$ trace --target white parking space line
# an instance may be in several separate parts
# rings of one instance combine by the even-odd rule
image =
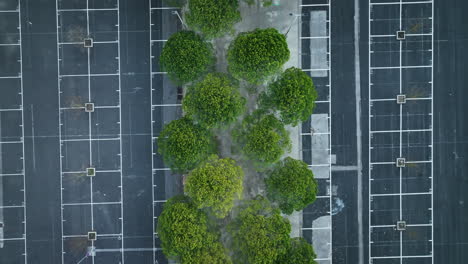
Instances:
[[[80,203],[63,203],[62,206],[74,206],[91,205],[119,205],[121,204],[120,200],[119,202],[100,202],[86,203],[88,202]]]
[[[326,79],[326,84],[328,95],[325,100],[317,100],[315,104],[326,104],[327,113],[317,113],[317,115],[325,115],[320,120],[326,120],[324,129],[319,132],[301,133],[301,136],[310,136],[312,140],[314,136],[320,136],[326,139],[327,148],[321,150],[328,152],[328,157],[322,161],[318,162],[311,159],[308,167],[313,170],[316,168],[327,168],[328,172],[324,172],[327,176],[326,181],[321,181],[321,184],[326,184],[327,195],[316,196],[320,199],[328,200],[328,211],[319,213],[329,218],[328,227],[322,228],[315,228],[311,226],[302,226],[301,230],[326,230],[329,237],[329,243],[324,248],[321,244],[322,252],[318,253],[317,261],[332,261],[333,251],[332,245],[333,243],[333,233],[330,227],[332,224],[332,209],[333,205],[332,188],[332,163],[331,140],[331,129],[332,125],[331,112],[332,105],[331,66],[331,32],[332,28],[330,18],[332,17],[331,10],[331,1],[325,4],[301,4],[301,14],[307,11],[310,12],[309,17],[315,11],[327,13],[323,17],[319,16],[320,21],[308,21],[299,23],[313,23],[317,26],[316,30],[310,29],[310,36],[299,36],[301,40],[315,39],[324,41],[326,46],[324,50],[327,56],[324,56],[327,62],[316,66],[312,64],[306,68],[301,65],[302,71],[310,73],[312,79],[317,78],[322,78]],[[320,127],[322,122],[318,123],[314,121],[314,112],[310,122],[311,129]],[[319,74],[314,74],[317,72],[327,72],[322,76]],[[315,148],[311,145],[311,152]],[[302,57],[302,50],[301,54],[298,56]],[[318,233],[312,233],[313,236]],[[321,77],[313,77],[316,75]],[[312,219],[314,222],[316,219]],[[318,245],[313,245],[317,247]]]
[[[4,200],[10,198],[7,196],[0,198],[0,222],[5,224],[4,229],[3,227],[0,242],[13,241],[23,241],[24,249],[10,248],[14,253],[21,254],[25,264],[28,260],[27,247],[27,227],[26,186],[25,181],[26,177],[24,134],[24,114],[23,107],[24,103],[23,90],[23,85],[24,81],[22,77],[23,67],[23,47],[21,21],[22,17],[21,10],[21,3],[18,1],[18,8],[14,10],[2,10],[0,13],[16,13],[19,18],[15,21],[7,21],[10,23],[15,24],[19,38],[17,43],[5,44],[0,44],[3,47],[19,47],[19,59],[15,59],[10,62],[19,63],[19,71],[17,76],[2,76],[0,79],[19,79],[20,89],[19,93],[20,97],[18,102],[19,108],[1,108],[0,113],[19,112],[21,117],[20,128],[20,132],[15,137],[21,140],[2,141],[0,138],[0,155],[8,156],[15,154],[8,151],[7,145],[20,145],[21,172],[15,173],[3,173],[5,167],[11,164],[4,164],[0,159],[0,186],[4,187],[3,182],[6,177],[20,177],[22,182],[18,189],[22,193],[21,200],[21,205],[5,205]],[[19,227],[10,227],[17,224],[22,226],[23,232],[22,237],[9,237],[9,231]],[[22,209],[22,216],[15,210],[13,215],[9,209]],[[17,120],[8,119],[8,122],[19,121]],[[0,188],[0,195],[2,195],[1,190]],[[4,247],[2,242],[2,249]]]
[[[21,43],[11,43],[7,44],[0,44],[0,46],[7,46],[5,47],[14,46],[21,46]]]
[[[122,166],[122,127],[121,122],[122,118],[121,107],[121,85],[120,36],[120,9],[118,1],[116,8],[105,8],[99,9],[89,8],[90,0],[86,0],[86,8],[82,9],[59,9],[58,0],[56,0],[57,41],[58,63],[58,86],[59,114],[59,139],[61,144],[60,149],[60,162],[61,210],[62,250],[62,263],[65,263],[65,254],[67,254],[64,243],[64,239],[76,237],[87,237],[87,234],[64,234],[64,229],[63,222],[65,222],[63,211],[65,207],[84,205],[90,206],[90,215],[91,231],[95,231],[98,221],[100,225],[103,219],[95,218],[93,207],[97,205],[120,205],[120,215],[117,220],[120,225],[120,233],[116,234],[97,234],[98,237],[105,236],[115,236],[121,238],[124,232],[123,228],[123,176],[121,168]],[[92,73],[91,64],[91,48],[86,48],[87,58],[87,74],[61,74],[62,70],[61,68],[62,56],[68,56],[60,52],[62,46],[71,45],[84,45],[84,40],[81,42],[61,42],[61,21],[59,20],[61,15],[73,16],[78,15],[86,15],[86,35],[92,37],[92,33],[90,29],[90,11],[95,15],[104,11],[115,11],[115,15],[117,19],[116,29],[117,35],[117,40],[103,41],[95,41],[94,44],[110,45],[117,44],[117,72],[103,73]],[[95,160],[99,159],[92,156],[97,154],[93,150],[93,142],[106,142],[118,142],[119,146],[119,169],[107,168],[94,169],[96,176],[90,177],[89,182],[90,202],[82,203],[64,203],[63,195],[64,189],[63,176],[73,174],[87,174],[88,170],[80,171],[64,171],[63,162],[67,155],[76,153],[76,150],[68,148],[63,150],[64,143],[71,142],[83,142],[88,143],[89,153],[89,159],[86,161],[92,169],[99,164],[93,164]],[[113,109],[118,112],[119,116],[117,123],[119,126],[119,135],[102,138],[109,135],[93,132],[93,120],[95,117],[94,111],[87,113],[87,126],[89,133],[85,139],[78,135],[70,136],[66,135],[66,131],[62,122],[62,112],[69,110],[85,111],[85,106],[68,106],[62,107],[63,96],[64,96],[61,85],[62,78],[81,77],[87,78],[87,101],[95,104],[93,109]],[[92,102],[94,90],[91,86],[91,77],[114,76],[118,77],[118,101],[117,105],[100,105]],[[94,184],[94,177],[99,177],[99,173],[115,173],[120,174],[120,186],[116,187],[115,191],[119,193],[119,201],[109,202],[98,202],[94,201],[94,195],[96,187]],[[121,253],[119,263],[124,264],[125,260],[124,251],[124,239],[120,239],[120,249],[115,249]],[[95,264],[95,257],[90,255],[91,263]],[[93,240],[91,246],[95,245]]]
[[[0,76],[0,79],[18,79],[23,77],[20,75],[16,76]]]
[[[369,35],[369,106],[369,190],[369,210],[368,214],[369,220],[369,262],[375,259],[399,259],[399,263],[403,264],[405,259],[424,258],[431,258],[431,263],[434,263],[433,254],[434,241],[433,240],[433,227],[432,223],[433,215],[433,117],[433,102],[432,98],[433,90],[433,32],[432,34],[434,7],[432,1],[421,1],[403,2],[403,0],[391,2],[375,3],[369,0],[369,19],[368,23]],[[430,19],[432,24],[431,33],[410,33],[406,34],[407,37],[426,36],[431,36],[431,48],[426,50],[432,53],[429,55],[423,55],[430,61],[430,65],[426,64],[416,65],[403,65],[403,53],[406,52],[403,48],[403,43],[406,39],[399,40],[399,47],[397,51],[399,56],[399,65],[372,67],[373,55],[372,45],[373,39],[386,38],[396,38],[396,34],[371,34],[374,19],[381,21],[378,17],[374,17],[373,7],[378,5],[380,11],[384,10],[385,6],[396,6],[399,8],[399,15],[393,19],[398,19],[399,23],[399,30],[404,31],[403,22],[407,19],[412,19],[403,16],[403,10],[409,5],[425,7],[430,4],[432,9],[432,14],[424,18]],[[422,82],[431,85],[431,95],[422,97],[410,98],[406,98],[407,101],[430,101],[431,109],[425,114],[431,116],[431,121],[425,128],[417,129],[403,129],[403,104],[399,104],[399,129],[392,130],[380,129],[371,130],[372,122],[379,119],[384,114],[372,115],[372,110],[378,102],[392,102],[397,103],[396,98],[373,98],[373,93],[378,94],[379,90],[372,83],[373,70],[398,70],[399,77],[399,94],[403,94],[406,89],[407,84],[403,82],[404,71],[408,69],[423,69],[425,68],[430,69],[431,73],[430,81]],[[432,204],[427,209],[431,211],[431,215],[429,219],[424,219],[424,223],[420,224],[408,223],[407,226],[412,227],[422,226],[431,228],[430,238],[418,240],[424,243],[430,243],[431,250],[429,255],[411,255],[408,248],[404,243],[404,231],[400,231],[399,238],[399,256],[379,256],[373,250],[372,231],[376,228],[383,228],[396,227],[396,225],[372,225],[372,215],[374,211],[372,209],[373,197],[398,197],[399,202],[398,209],[400,221],[406,221],[403,209],[404,203],[408,203],[412,196],[426,196],[430,198]],[[430,164],[431,168],[431,172],[423,176],[432,182],[428,192],[404,192],[403,172],[406,166],[404,165],[398,169],[399,185],[399,191],[392,193],[379,193],[373,190],[371,184],[374,180],[373,173],[373,165],[390,165],[397,166],[396,161],[386,161],[372,162],[373,151],[387,151],[383,149],[375,149],[372,140],[373,136],[377,134],[388,134],[399,133],[399,143],[388,150],[398,147],[399,157],[407,159],[409,157],[402,157],[404,153],[409,152],[408,148],[412,145],[408,143],[403,144],[403,138],[409,133],[419,133],[430,134],[430,142],[422,143],[417,143],[418,147],[424,146],[429,148],[431,155],[429,160],[405,160],[404,164]],[[416,112],[417,115],[425,115],[420,112]],[[407,108],[406,111],[412,111]],[[376,121],[376,125],[380,124]],[[402,197],[406,197],[405,201]]]
[[[153,75],[156,73],[153,73],[153,66],[152,66],[154,58],[152,48],[154,42],[152,40],[153,36],[152,32],[154,25],[152,21],[152,11],[157,9],[152,7],[152,0],[148,0],[150,13],[149,18],[149,25],[150,29],[149,32],[150,46],[149,50],[150,54],[150,72],[151,76],[150,77],[150,81],[151,113],[151,135],[153,138],[154,132],[153,124],[155,123],[153,111]],[[151,158],[152,168],[152,172],[151,176],[152,184],[152,202],[153,200],[152,213],[153,218],[152,225],[152,247],[155,248],[156,246],[156,221],[157,217],[156,216],[154,207],[155,193],[155,183],[154,178],[155,168],[154,155],[157,155],[153,151],[155,150],[156,144],[155,140],[152,139],[151,142],[152,160]],[[156,255],[153,250],[153,254],[152,258],[154,263],[156,263]]]
[[[176,10],[181,8],[175,7],[150,7],[150,10]],[[150,4],[151,6],[151,3]]]
[[[406,2],[405,0],[400,0],[402,1],[386,2],[374,2],[370,1],[370,6],[375,5],[411,5],[427,4],[431,4],[433,2],[431,1],[410,1]]]
[[[23,111],[23,109],[21,108],[17,109],[0,109],[0,112],[10,112],[19,111]]]
[[[117,11],[120,9],[116,8],[107,8],[97,9],[88,8],[84,9],[58,9],[58,12],[81,12],[98,11]]]
[[[120,42],[117,40],[115,41],[93,41],[93,44],[117,44]],[[83,42],[60,42],[59,45],[83,45]]]
[[[154,104],[156,105],[152,105],[152,107],[173,107],[180,106],[183,104]]]

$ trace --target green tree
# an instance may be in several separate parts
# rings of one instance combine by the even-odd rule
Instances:
[[[251,83],[258,84],[262,82],[269,76],[279,71],[285,62],[289,61],[290,53],[285,36],[279,33],[276,29],[269,28],[267,29],[259,29],[249,32],[240,33],[232,43],[229,48],[227,57],[229,66],[229,70],[233,76],[239,79],[244,79]]]
[[[295,126],[300,122],[303,122],[309,119],[315,106],[315,101],[317,98],[317,93],[311,78],[300,69],[292,67],[287,69],[280,77],[278,80],[269,85],[268,91],[262,102],[266,107],[275,109],[279,111],[282,121],[286,124],[291,124]]]
[[[186,115],[191,117],[203,126],[209,128],[216,126],[222,126],[233,122],[244,110],[246,100],[240,95],[238,85],[234,80],[230,79],[227,75],[219,73],[210,73],[201,81],[189,87],[183,101],[183,108],[186,113]]]
[[[164,206],[163,211],[158,219],[157,229],[158,235],[162,243],[163,253],[169,258],[179,260],[183,263],[231,263],[230,259],[227,255],[225,249],[219,241],[219,234],[209,231],[208,226],[208,218],[205,213],[197,209],[191,200],[186,196],[181,195],[170,198]],[[212,262],[201,262],[205,259]]]
[[[281,216],[279,210],[272,208],[268,200],[260,196],[247,202],[241,207],[237,217],[228,225],[228,231],[232,238],[232,245],[234,252],[234,257],[238,263],[263,264],[275,263],[280,257],[287,253],[290,241],[290,235],[291,227],[289,221]]]
[[[160,61],[162,68],[162,70],[167,71],[169,78],[178,84],[184,84],[198,79],[212,67],[215,61],[212,46],[193,31],[180,31],[180,32],[173,34],[168,40],[164,46],[160,57]]]
[[[273,1],[271,0],[259,0],[259,1],[262,5],[264,7],[268,7],[272,5],[273,3]],[[245,2],[250,6],[254,5],[255,4],[255,0],[242,0]]]
[[[220,159],[214,154],[209,160],[192,171],[188,175],[185,187],[185,190],[188,196],[190,196],[199,209],[206,208],[218,218],[224,218],[229,212],[234,205],[234,201],[241,198],[243,187],[243,171],[241,167],[236,165],[236,162],[232,159],[228,158]]]
[[[189,118],[184,117],[180,119],[172,121],[164,127],[158,138],[158,151],[163,157],[165,164],[173,170],[177,172],[185,172],[194,168],[201,162],[206,160],[215,150],[215,145],[211,133],[199,125],[193,123]]]
[[[281,257],[277,263],[280,264],[317,264],[315,258],[317,257],[313,249],[312,245],[309,244],[304,238],[300,237],[290,238],[290,245],[286,254]]]
[[[197,31],[199,31],[208,38],[212,38],[219,37],[233,30],[233,25],[241,20],[241,16],[238,7],[238,0],[190,0],[188,6],[189,11],[185,15],[188,26]]]
[[[279,121],[273,114],[266,114],[262,111],[258,110],[245,118],[240,126],[233,133],[233,139],[242,149],[243,153],[257,165],[262,166],[277,162],[285,152],[290,149],[291,145],[289,135],[281,121]]]
[[[224,247],[220,242],[217,241],[213,243],[209,242],[205,244],[210,245],[203,248],[190,256],[190,258],[186,257],[184,263],[197,264],[232,264],[232,261],[226,251],[228,251]],[[213,241],[213,236],[208,236],[206,241]]]
[[[298,211],[303,209],[308,205],[315,201],[318,188],[312,172],[308,167],[308,165],[302,161],[287,157],[282,161],[275,165],[273,169],[267,173],[269,176],[265,180],[267,188],[267,196],[272,202],[276,202],[284,214],[291,214],[294,210]]]
[[[164,206],[163,211],[158,219],[157,229],[158,235],[162,243],[163,252],[166,256],[171,258],[178,257],[182,257],[188,254],[195,252],[203,247],[205,242],[205,238],[208,233],[207,225],[208,221],[206,214],[198,210],[188,197],[184,196],[177,196],[168,200]]]

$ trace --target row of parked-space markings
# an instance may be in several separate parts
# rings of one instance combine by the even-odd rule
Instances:
[[[0,263],[27,263],[26,244],[26,208],[25,185],[24,140],[24,119],[23,96],[21,29],[21,8],[18,1],[7,1],[0,6],[0,55],[2,59],[0,66],[0,189]]]
[[[317,256],[316,261],[321,264],[332,264],[332,235],[333,193],[331,173],[332,158],[331,149],[331,67],[330,63],[331,53],[330,31],[331,25],[331,0],[302,0],[301,7],[301,27],[300,31],[301,55],[301,68],[312,77],[318,96],[313,114],[310,119],[302,124],[302,158],[311,168],[318,183],[319,191],[315,202],[303,210],[303,221],[302,234],[305,239],[314,246]]]
[[[150,16],[150,51],[151,61],[150,65],[151,79],[151,122],[152,146],[153,156],[152,160],[153,208],[153,255],[154,263],[167,263],[167,259],[162,252],[161,243],[156,230],[158,219],[168,198],[181,193],[183,189],[181,175],[172,173],[164,164],[161,156],[157,150],[157,145],[158,137],[162,130],[165,124],[182,116],[182,109],[181,105],[182,95],[182,87],[174,85],[169,79],[167,73],[162,70],[159,59],[164,44],[171,35],[182,29],[182,24],[178,17],[181,9],[165,5],[162,0],[149,0]]]
[[[369,165],[369,264],[433,264],[433,228],[432,224],[433,214],[433,97],[433,2],[427,0],[417,1],[399,0],[369,0],[369,7]]]
[[[120,66],[119,0],[96,1],[86,0],[73,1],[57,0],[57,14],[58,85],[60,132],[61,207],[62,241],[62,263],[76,263],[81,260],[85,263],[124,263],[122,184],[121,99]]]

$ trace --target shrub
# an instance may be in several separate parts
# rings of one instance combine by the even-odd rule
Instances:
[[[269,28],[267,29],[259,29],[249,32],[240,33],[232,43],[229,48],[227,57],[229,66],[229,70],[233,76],[239,79],[244,79],[249,82],[256,84],[263,82],[269,76],[279,71],[285,62],[289,60],[290,54],[285,36],[279,33],[276,29]]]
[[[232,245],[234,252],[234,257],[237,263],[265,264],[276,263],[277,260],[287,252],[289,245],[291,227],[289,221],[280,216],[279,210],[272,208],[268,201],[260,196],[252,200],[247,202],[241,207],[238,215],[228,226],[228,231],[232,238]]]
[[[308,205],[315,201],[318,188],[312,172],[305,162],[288,157],[274,166],[273,170],[267,172],[268,176],[265,180],[267,188],[267,197],[273,202],[277,202],[282,212],[289,215],[294,211],[298,211],[303,209]]]
[[[185,117],[180,119],[172,121],[164,127],[158,138],[158,151],[163,157],[165,164],[173,170],[177,172],[184,172],[195,168],[200,162],[205,161],[213,152],[214,154],[215,147],[211,133],[199,125],[194,124],[190,119]]]
[[[234,160],[229,158],[220,159],[214,154],[209,160],[189,173],[185,187],[186,192],[192,199],[199,209],[206,208],[218,218],[224,218],[234,205],[235,199],[241,198],[243,187],[243,177],[244,175],[241,167],[237,166]]]
[[[303,122],[309,119],[315,106],[315,101],[317,98],[317,93],[310,77],[300,69],[292,67],[294,68],[288,68],[279,78],[269,86],[268,92],[263,103],[272,108],[278,110],[282,120],[286,124],[291,124],[295,126],[300,122]]]
[[[282,257],[278,263],[285,264],[317,264],[315,258],[317,257],[313,249],[312,245],[309,244],[304,238],[300,237],[290,238],[290,246],[286,254]]]
[[[189,87],[186,95],[183,101],[183,108],[186,113],[186,115],[191,117],[203,126],[209,128],[216,126],[222,126],[234,122],[240,114],[244,111],[245,102],[245,98],[241,97],[238,87],[237,82],[233,82],[227,75],[218,73],[219,74],[213,73],[207,75],[203,80]]]
[[[208,230],[208,219],[205,213],[198,210],[188,197],[181,195],[170,198],[164,206],[163,211],[158,219],[157,229],[158,235],[162,243],[163,253],[169,258],[180,260],[183,263],[209,263],[201,261],[210,259],[210,263],[231,263],[230,258],[226,255],[226,251],[219,241],[219,235]]]
[[[211,44],[207,43],[198,35],[192,31],[182,31],[172,35],[168,40],[164,46],[161,54],[160,61],[163,71],[167,71],[169,78],[178,84],[184,84],[196,80],[208,71],[215,61]]]
[[[289,134],[285,129],[283,124],[272,114],[265,114],[261,111],[258,110],[245,118],[239,128],[233,132],[234,141],[242,148],[244,154],[260,166],[270,164],[278,161],[285,151],[290,149],[291,145]]]
[[[221,36],[232,30],[235,23],[239,22],[241,19],[240,13],[238,10],[238,0],[190,0],[188,6],[189,11],[186,15],[186,18],[188,26],[200,32],[208,38],[213,38]]]

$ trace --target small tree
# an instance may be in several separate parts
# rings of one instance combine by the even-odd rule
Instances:
[[[298,237],[290,239],[291,244],[286,254],[279,259],[281,260],[277,263],[286,264],[317,264],[315,258],[317,257],[313,249],[312,245],[309,244],[303,237]]]
[[[157,229],[158,235],[161,241],[164,254],[170,258],[183,257],[191,254],[199,250],[204,247],[205,238],[208,233],[207,226],[208,220],[205,214],[197,209],[187,196],[177,196],[168,200],[164,206],[163,211],[158,219]]]
[[[240,13],[238,9],[238,0],[190,0],[188,6],[189,11],[186,15],[187,24],[192,28],[202,33],[208,38],[213,38],[221,36],[233,29],[234,24],[240,21],[241,19]]]
[[[240,95],[237,82],[234,81],[224,74],[218,73],[210,73],[203,80],[191,86],[188,90],[183,102],[183,108],[186,113],[186,115],[191,117],[203,126],[210,128],[216,126],[226,125],[236,120],[236,119],[244,110],[245,102],[246,100]]]
[[[163,157],[165,164],[173,170],[177,172],[184,172],[195,168],[200,162],[205,161],[213,152],[214,154],[215,147],[211,133],[199,125],[194,124],[190,119],[185,117],[180,119],[172,121],[164,127],[158,138],[158,151]]]
[[[262,5],[264,7],[268,7],[272,5],[273,4],[273,0],[259,0],[259,1]],[[250,6],[254,5],[255,4],[255,0],[242,0],[245,2]]]
[[[309,119],[313,111],[317,94],[311,78],[300,69],[292,67],[287,69],[280,77],[280,78],[271,84],[267,93],[263,98],[262,103],[266,107],[275,109],[279,111],[282,121],[286,124],[291,124],[295,126],[300,122],[303,122]]]
[[[169,78],[178,84],[184,84],[198,79],[211,68],[215,61],[211,44],[207,43],[198,35],[194,32],[190,31],[182,31],[172,35],[165,44],[160,57],[160,61],[162,68],[162,70],[167,71]]]
[[[158,219],[157,230],[160,239],[162,243],[163,253],[169,258],[179,260],[183,263],[231,263],[229,256],[227,256],[225,248],[219,241],[219,234],[213,232],[208,230],[208,219],[205,213],[197,209],[187,196],[180,195],[169,199],[164,206],[163,211]],[[210,262],[203,262],[203,260],[210,260]]]
[[[260,196],[252,200],[247,202],[241,207],[238,215],[228,226],[228,231],[232,237],[232,245],[234,252],[234,257],[238,263],[259,263],[266,264],[275,263],[282,256],[287,253],[289,245],[291,227],[289,221],[281,216],[279,210],[272,208],[268,201]]]
[[[232,264],[232,261],[226,251],[228,251],[224,248],[223,244],[218,241],[214,242],[208,242],[205,244],[210,246],[205,246],[202,250],[198,250],[195,254],[191,255],[190,258],[184,258],[182,263],[201,264]],[[213,241],[214,236],[210,235],[205,239],[208,241]]]
[[[262,111],[258,110],[245,118],[239,128],[233,132],[234,141],[242,147],[243,152],[249,159],[253,160],[256,165],[261,166],[267,165],[278,161],[285,151],[290,150],[291,144],[289,134],[285,129],[283,124],[272,114],[266,114]]]
[[[237,166],[234,160],[229,158],[220,159],[214,154],[209,160],[189,173],[185,187],[185,191],[193,200],[199,209],[207,208],[211,212],[218,218],[224,218],[234,205],[235,199],[239,199],[241,196],[243,188],[243,177],[244,175],[241,167]]]
[[[269,28],[267,29],[259,29],[249,32],[240,33],[232,43],[229,48],[227,57],[229,65],[229,70],[233,76],[239,79],[244,79],[251,83],[258,84],[262,82],[269,76],[279,71],[285,62],[289,60],[290,54],[285,36],[279,33],[276,29]]]
[[[277,203],[284,214],[291,214],[294,210],[298,211],[303,209],[308,205],[314,202],[316,198],[316,194],[318,190],[316,181],[311,170],[309,169],[307,164],[302,161],[288,157],[279,163],[268,173],[269,177],[265,179],[265,181],[267,188],[267,197],[272,201]]]

